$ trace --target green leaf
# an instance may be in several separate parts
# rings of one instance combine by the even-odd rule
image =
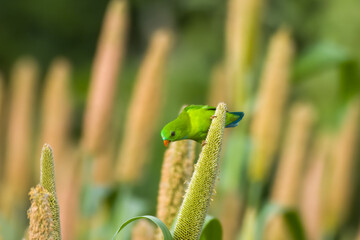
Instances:
[[[260,213],[256,222],[255,231],[255,240],[259,240],[263,239],[266,228],[267,223],[271,221],[274,218],[278,216],[282,216],[289,230],[292,235],[293,239],[298,240],[306,240],[305,235],[303,227],[299,216],[297,212],[293,209],[289,208],[273,203],[267,203]]]
[[[161,220],[156,217],[148,215],[143,215],[145,216],[140,216],[131,218],[121,225],[115,234],[112,239],[115,240],[120,231],[124,228],[129,224],[136,220],[141,219],[147,219],[151,221],[158,226],[161,230],[163,234],[164,238],[164,240],[172,240],[172,236],[170,232],[166,226]]]
[[[360,78],[359,63],[354,59],[343,62],[339,67],[339,71],[340,75],[339,80],[339,84],[340,88],[339,88],[341,100],[345,102],[358,94],[360,90]]]
[[[347,52],[340,46],[331,43],[324,42],[316,44],[302,54],[294,65],[293,76],[296,82],[297,81],[308,79],[308,77],[323,70],[333,68],[338,66],[342,63],[349,60],[351,58]]]
[[[200,240],[221,240],[222,238],[222,228],[221,224],[219,220],[211,216],[207,216],[205,220],[205,221],[202,232],[201,233]]]
[[[84,216],[89,217],[95,214],[98,210],[101,205],[105,200],[111,193],[112,189],[110,187],[106,186],[97,186],[90,183],[85,183],[82,189],[81,194],[81,200],[82,204],[81,206],[81,210]]]

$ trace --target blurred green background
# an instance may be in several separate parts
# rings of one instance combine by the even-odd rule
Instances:
[[[130,190],[136,199],[147,202],[141,206],[141,213],[154,214],[156,210],[156,200],[164,149],[159,133],[164,124],[173,119],[183,104],[208,104],[211,74],[214,67],[223,61],[225,53],[225,30],[227,11],[227,2],[218,0],[207,1],[175,0],[157,0],[151,1],[133,0],[128,2],[129,25],[127,30],[126,51],[117,86],[116,101],[112,126],[116,134],[115,139],[117,146],[121,145],[125,119],[135,80],[152,34],[157,28],[170,28],[174,35],[174,42],[165,66],[164,89],[161,101],[164,107],[155,132],[159,134],[153,137],[153,148],[150,153],[144,177]],[[289,103],[301,100],[313,103],[318,114],[316,126],[320,129],[334,129],[339,124],[346,103],[360,92],[360,73],[359,69],[360,57],[360,0],[301,0],[266,0],[260,14],[259,33],[252,55],[253,62],[247,91],[249,96],[254,96],[257,91],[271,36],[282,26],[289,28],[295,44],[295,57],[290,79],[291,90],[289,94]],[[0,69],[4,78],[5,86],[9,86],[12,68],[16,60],[25,55],[30,55],[38,61],[40,66],[40,84],[37,85],[38,91],[42,90],[45,75],[51,62],[55,57],[62,56],[69,60],[72,68],[71,85],[71,96],[74,102],[74,111],[71,121],[71,136],[74,143],[79,142],[82,132],[83,116],[87,98],[93,61],[104,15],[108,1],[37,0],[29,1],[12,0],[0,2]],[[353,234],[359,226],[360,200],[360,162],[358,156],[354,169],[355,174],[353,199],[350,203],[350,215],[342,227]],[[264,197],[265,199],[271,186],[266,186]],[[106,196],[112,201],[116,191]],[[337,234],[338,239],[353,239],[342,238],[342,234]],[[35,112],[40,112],[37,105]],[[229,109],[239,111],[243,109]],[[32,152],[41,151],[37,149]]]

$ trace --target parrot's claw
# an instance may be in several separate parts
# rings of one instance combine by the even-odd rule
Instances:
[[[203,147],[208,143],[204,140],[203,139],[201,146],[202,144],[202,148]]]
[[[216,115],[213,115],[209,118],[212,119],[213,119],[217,117]]]

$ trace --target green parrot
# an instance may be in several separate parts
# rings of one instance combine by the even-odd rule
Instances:
[[[206,137],[212,120],[215,116],[214,116],[216,108],[211,106],[203,105],[189,105],[183,109],[177,118],[169,123],[162,129],[161,134],[164,144],[167,147],[170,142],[175,141],[186,139],[191,139],[200,142],[204,141]],[[238,125],[239,121],[243,118],[244,114],[243,112],[226,112],[225,126],[226,128],[235,127]]]

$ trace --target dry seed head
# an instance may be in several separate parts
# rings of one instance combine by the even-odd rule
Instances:
[[[195,240],[199,239],[201,231],[208,209],[215,185],[216,180],[220,167],[220,154],[224,130],[226,111],[226,106],[224,103],[220,103],[215,112],[216,118],[213,119],[206,139],[206,143],[202,150],[197,164],[196,164],[194,173],[192,177],[179,213],[174,232],[174,240],[187,239]]]
[[[285,140],[278,167],[272,193],[272,200],[287,207],[295,207],[297,204],[300,181],[305,164],[305,157],[307,150],[308,142],[313,124],[315,119],[313,108],[311,106],[304,104],[297,104],[291,109],[289,126],[286,132]]]
[[[314,146],[310,156],[309,167],[304,177],[303,181],[300,202],[300,213],[303,220],[305,230],[307,234],[307,239],[313,240],[320,239],[320,231],[321,227],[320,222],[321,210],[321,206],[322,180],[324,176],[324,170],[325,164],[328,158],[331,147],[331,137],[327,135],[322,135],[317,140]]]
[[[289,31],[285,29],[280,29],[272,39],[270,45],[265,67],[261,80],[254,117],[251,128],[251,134],[253,146],[250,163],[250,176],[251,180],[256,182],[265,180],[268,170],[271,165],[273,157],[278,146],[278,142],[283,115],[283,111],[287,97],[289,85],[289,74],[293,57],[293,53],[294,49],[292,40]]]
[[[54,147],[55,155],[60,159],[64,159],[56,166],[64,165],[66,158],[64,157],[68,147],[71,119],[71,105],[69,88],[71,67],[69,62],[63,58],[56,58],[52,63],[46,77],[42,100],[41,133],[39,144],[47,142]],[[39,176],[39,169],[37,169],[36,176]],[[38,163],[40,158],[40,153],[37,159]]]
[[[165,154],[161,174],[161,179],[159,189],[157,212],[157,217],[161,220],[170,228],[177,214],[182,202],[186,186],[183,182],[188,182],[193,172],[193,165],[195,158],[195,142],[191,140],[184,140],[171,143]]]
[[[35,93],[38,74],[38,66],[34,59],[25,56],[16,62],[12,73],[11,82],[11,97],[10,101],[8,124],[6,144],[6,158],[5,177],[6,185],[11,186],[17,196],[21,196],[21,199],[25,198],[28,190],[30,177],[30,163],[32,136],[34,105],[36,93]]]
[[[110,123],[115,98],[117,77],[124,53],[125,39],[127,24],[127,2],[124,0],[113,0],[109,3],[104,20],[93,65],[93,70],[91,76],[91,82],[84,119],[83,138],[83,143],[86,150],[93,154],[100,149],[102,143],[105,142],[105,138],[108,133],[108,127]]]
[[[51,194],[43,187],[41,185],[37,185],[35,188],[31,188],[29,195],[30,197],[31,205],[28,211],[28,217],[30,221],[29,225],[28,234],[28,239],[33,240],[42,240],[55,239],[53,235],[54,231],[54,223],[51,210],[50,203],[50,198]]]
[[[133,229],[132,230],[132,234],[131,239],[134,240],[154,240],[155,233],[155,229],[153,224],[149,221],[144,219],[140,219],[135,225]]]
[[[309,105],[303,104],[297,104],[291,109],[290,122],[287,131],[284,145],[276,175],[272,193],[272,201],[287,207],[296,208],[298,204],[299,193],[300,189],[300,182],[305,161],[306,149],[314,120],[314,111]],[[266,236],[266,239],[289,239],[286,230],[285,232],[286,226],[281,217],[277,217],[273,221],[268,229]]]
[[[67,161],[66,168],[60,169],[58,167],[56,168],[60,170],[57,175],[61,175],[61,182],[57,182],[56,186],[61,218],[60,220],[61,230],[61,234],[63,239],[74,239],[77,226],[76,224],[79,220],[78,215],[80,213],[79,208],[79,202],[82,176],[79,174],[81,167],[81,162],[76,161],[80,159],[79,154],[80,156],[81,149],[77,148],[73,148],[68,150],[66,157]]]
[[[69,88],[71,67],[67,59],[61,58],[56,58],[51,65],[47,76],[45,80],[45,84],[42,105],[42,142],[47,142],[53,146],[56,154],[63,151],[67,142],[67,138],[69,133],[70,123],[70,118],[71,106]]]
[[[223,230],[223,240],[231,240],[236,239],[236,236],[241,225],[241,211],[243,207],[243,202],[241,198],[238,193],[233,192],[232,192],[225,194],[222,204],[220,219]]]
[[[230,0],[228,4],[226,28],[226,60],[225,65],[226,77],[228,102],[229,102],[231,108],[240,109],[244,109],[244,104],[246,97],[247,86],[246,85],[246,77],[252,62],[252,58],[254,55],[254,46],[257,42],[259,19],[261,15],[260,13],[263,5],[263,0]]]
[[[56,193],[54,163],[52,151],[51,147],[47,143],[43,146],[40,163],[41,170],[40,171],[41,175],[40,176],[40,184],[46,191],[50,193],[49,198],[49,202],[53,220],[53,235],[55,240],[61,239],[60,222],[59,206]]]
[[[336,230],[345,218],[348,210],[347,207],[349,204],[350,190],[353,184],[352,185],[353,170],[355,158],[355,154],[358,144],[357,134],[359,131],[360,107],[360,99],[359,97],[350,103],[348,107],[338,135],[334,144],[329,167],[326,171],[326,178],[330,180],[326,184],[324,204],[324,218],[325,230],[330,231]]]
[[[148,153],[151,143],[151,137],[153,136],[154,130],[159,118],[160,113],[162,89],[163,84],[162,77],[164,68],[171,44],[171,35],[169,31],[163,30],[157,30],[154,34],[151,40],[146,56],[142,63],[135,85],[132,99],[129,108],[125,125],[125,132],[123,138],[123,143],[120,150],[117,162],[116,171],[116,176],[118,180],[125,182],[132,182],[136,181],[142,176],[142,172],[145,161],[148,157]]]

